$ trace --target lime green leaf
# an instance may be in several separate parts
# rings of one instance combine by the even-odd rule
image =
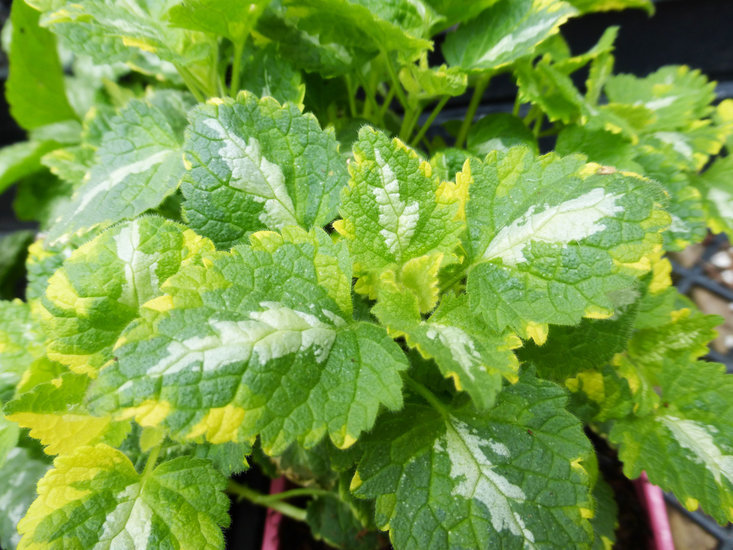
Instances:
[[[60,210],[59,215],[49,232],[49,239],[56,240],[63,235],[100,224],[107,224],[134,217],[160,204],[164,198],[176,190],[184,173],[184,167],[181,157],[181,147],[183,140],[183,130],[186,125],[186,111],[190,104],[190,98],[176,92],[159,92],[145,100],[133,100],[110,122],[111,130],[105,134],[95,162],[82,186],[77,189],[71,200]]]
[[[91,380],[88,376],[69,373],[57,379],[36,386],[30,391],[9,402],[5,407],[6,417],[24,428],[29,428],[31,437],[38,439],[45,448],[45,452],[52,455],[61,454],[69,454],[81,446],[103,442],[115,446],[119,445],[125,437],[130,427],[130,422],[116,422],[110,417],[94,417],[90,415],[83,404],[87,389]]]
[[[10,107],[10,112],[19,125],[28,130],[68,119],[76,119],[76,114],[67,101],[63,72],[58,56],[55,37],[49,31],[38,26],[39,13],[24,2],[15,2],[12,6],[10,20],[12,26],[9,59],[9,71],[6,87],[6,97]]]
[[[95,148],[88,146],[75,146],[56,149],[46,154],[42,157],[41,162],[44,166],[48,167],[52,174],[74,186],[79,186],[87,172],[90,170],[94,163]]]
[[[618,172],[592,164],[586,165],[580,156],[558,157],[552,154],[537,158],[526,148],[515,148],[506,153],[491,153],[484,163],[471,158],[461,177],[470,179],[466,216],[469,229],[463,248],[468,252],[467,287],[471,309],[482,314],[488,323],[500,330],[509,327],[524,337],[531,336],[541,344],[546,335],[546,324],[576,325],[582,317],[609,318],[618,308],[635,300],[635,278],[651,268],[649,256],[659,251],[662,231],[670,221],[658,203],[664,200],[661,190],[652,182],[634,174]]]
[[[113,357],[112,347],[127,324],[138,316],[142,305],[161,294],[160,286],[184,264],[199,261],[202,253],[213,250],[212,244],[181,225],[156,217],[149,216],[113,227],[73,252],[63,265],[48,281],[48,287],[41,301],[43,308],[41,312],[44,329],[48,339],[47,346],[48,357],[66,365],[76,372],[94,375],[98,369]]]
[[[585,126],[568,126],[562,130],[558,136],[555,151],[562,156],[574,153],[582,153],[586,155],[589,161],[623,170],[629,170],[644,173],[642,167],[633,160],[638,151],[623,135],[600,129],[592,129]]]
[[[262,229],[279,229],[291,225],[300,225],[306,228],[325,225],[335,217],[341,188],[347,183],[345,159],[341,156],[332,130],[322,131],[313,115],[303,114],[292,104],[281,105],[271,98],[258,99],[249,92],[241,92],[235,101],[228,99],[211,100],[193,111],[184,149],[188,170],[182,186],[184,197],[184,213],[193,229],[213,240],[218,247],[229,247],[239,242],[250,232]]]
[[[590,545],[592,533],[587,517],[592,516],[591,480],[584,463],[592,458],[592,447],[583,434],[580,421],[564,409],[566,395],[559,387],[530,375],[501,392],[494,408],[479,417],[466,410],[447,410],[444,415],[424,406],[409,405],[401,412],[384,417],[365,444],[366,450],[350,487],[356,496],[376,498],[376,520],[381,529],[390,529],[390,537],[395,548],[521,548],[544,547],[580,548]]]
[[[733,428],[731,421],[733,417],[733,377],[725,373],[724,366],[710,363],[677,361],[668,364],[658,382],[662,405],[648,416],[632,416],[616,422],[610,432],[611,441],[619,446],[619,456],[624,464],[624,473],[631,478],[637,477],[645,470],[650,481],[668,491],[674,492],[678,499],[690,509],[695,509],[699,504],[719,522],[733,521]]]
[[[644,78],[623,74],[614,76],[606,82],[605,91],[610,102],[634,105],[641,105],[652,111],[655,117],[654,121],[649,125],[649,130],[661,131],[679,129],[696,120],[709,115],[712,111],[711,103],[715,100],[715,83],[710,81],[697,70],[691,70],[686,66],[670,66],[664,67]]]
[[[31,453],[28,449],[17,447],[10,451],[4,464],[0,465],[0,544],[4,549],[15,550],[20,540],[16,527],[25,514],[28,508],[36,497],[36,485],[46,472],[50,466]]]
[[[506,113],[499,113],[486,115],[472,125],[467,136],[467,149],[476,156],[484,157],[492,151],[506,151],[514,146],[525,145],[537,153],[539,152],[536,138],[519,117]]]
[[[399,75],[400,81],[408,93],[408,99],[413,105],[418,106],[425,101],[444,96],[457,96],[463,94],[466,90],[468,82],[466,73],[459,69],[449,68],[444,64],[438,67],[429,67],[416,64],[410,64],[401,69]]]
[[[545,58],[535,64],[528,58],[516,62],[514,70],[519,88],[519,95],[522,101],[537,104],[547,116],[551,122],[560,121],[567,124],[588,116],[594,114],[591,108],[577,89],[570,77]]]
[[[3,147],[0,151],[0,193],[8,187],[19,180],[40,171],[42,168],[40,160],[43,155],[58,146],[55,142],[47,142],[27,141]]]
[[[414,294],[404,292],[395,284],[383,284],[378,293],[378,302],[373,311],[394,337],[403,336],[410,347],[415,348],[425,357],[434,359],[443,376],[452,378],[456,389],[469,393],[476,408],[484,412],[493,405],[496,394],[501,390],[503,377],[516,382],[519,365],[516,357],[511,350],[522,344],[515,336],[497,334],[469,309],[465,295],[459,298],[445,295],[439,307],[428,321],[423,321],[420,316],[417,300]]]
[[[91,401],[94,411],[135,417],[143,425],[163,424],[179,439],[220,443],[228,441],[249,441],[259,434],[265,452],[278,455],[296,441],[308,449],[327,435],[341,449],[352,445],[363,431],[371,428],[381,405],[393,410],[402,407],[400,371],[408,367],[403,353],[380,326],[351,319],[350,304],[338,303],[344,287],[348,288],[352,276],[338,265],[345,246],[333,244],[323,231],[304,239],[302,230],[299,238],[284,239],[277,233],[253,235],[254,247],[241,246],[209,256],[206,268],[192,265],[164,284],[168,295],[147,305],[146,314],[126,330],[115,353],[119,360],[101,371]]]
[[[467,23],[462,24],[456,31],[448,35],[443,46],[443,53],[450,66],[471,70],[494,70],[502,68],[520,58],[532,53],[535,47],[548,37],[556,33],[561,25],[570,17],[576,14],[577,10],[568,3],[558,0],[501,0]]]
[[[411,268],[410,262],[417,262],[420,257],[428,257],[435,267],[433,279],[437,280],[437,267],[451,261],[453,252],[459,243],[458,236],[464,225],[458,218],[458,199],[432,175],[432,166],[397,139],[391,140],[381,132],[365,127],[360,131],[359,139],[354,145],[354,162],[350,168],[352,178],[344,191],[340,210],[343,219],[333,225],[347,239],[354,264],[355,275],[363,278],[357,283],[356,291],[374,296],[379,275],[390,269],[399,271],[399,283],[406,284],[405,277]],[[430,310],[436,301],[420,304],[423,311]]]
[[[218,550],[224,545],[221,529],[229,523],[227,512],[229,501],[223,492],[227,480],[204,460],[183,457],[164,462],[139,474],[123,452],[101,444],[93,447],[82,447],[72,455],[57,457],[53,467],[38,483],[38,496],[17,528],[22,536],[18,549],[46,548],[51,549],[91,547],[97,545],[143,548],[194,548]]]
[[[349,49],[353,47],[374,51],[395,52],[401,62],[406,63],[418,58],[422,53],[432,48],[432,43],[426,39],[433,24],[440,18],[432,9],[421,0],[397,0],[389,2],[381,2],[373,0],[286,0],[285,4],[288,8],[288,15],[297,17],[297,26],[307,32],[317,36],[323,43],[335,43]]]
[[[241,2],[237,0],[184,0],[183,2],[172,7],[168,13],[169,20],[173,26],[210,33],[216,37],[225,37],[236,43],[244,41],[256,24],[260,15],[269,2],[268,0],[257,0],[253,2]]]
[[[638,8],[643,9],[651,15],[655,12],[653,0],[566,0],[575,7],[582,13],[609,11],[620,10],[632,8]]]
[[[466,150],[455,148],[445,148],[438,152],[429,160],[435,177],[441,182],[450,181],[455,181],[457,172],[460,172],[465,162],[470,155]]]

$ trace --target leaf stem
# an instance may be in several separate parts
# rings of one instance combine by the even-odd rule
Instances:
[[[196,80],[190,72],[181,65],[175,64],[177,70],[181,77],[191,93],[196,97],[197,101],[202,103],[206,101],[206,94],[203,93],[199,85]]]
[[[408,375],[404,375],[404,382],[409,388],[422,397],[435,409],[444,417],[450,414],[447,407],[429,389],[422,384],[416,381]]]
[[[426,121],[422,126],[416,135],[411,142],[411,144],[414,148],[419,143],[426,133],[431,126],[437,116],[443,108],[449,99],[451,97],[445,94],[437,104]]]
[[[513,108],[512,113],[514,116],[518,116],[520,111],[521,105],[520,95],[518,91],[517,93]]]
[[[405,95],[390,57],[384,49],[382,52],[386,61],[386,66],[392,82],[392,88],[394,89],[398,99],[406,113],[410,110],[408,101]]]
[[[456,138],[455,146],[458,148],[462,148],[466,138],[469,129],[475,116],[476,111],[490,80],[491,74],[487,74],[480,77],[475,86],[474,91],[467,110],[466,115],[462,123]]]
[[[265,495],[230,479],[227,491],[240,499],[244,498],[255,504],[268,507],[281,513],[286,516],[299,521],[305,521],[307,514],[305,510],[282,501],[284,499],[296,496],[319,495],[321,490],[305,489],[298,489],[274,495]]]
[[[399,134],[400,139],[404,142],[407,143],[414,127],[422,110],[418,109],[408,109],[404,116],[401,126]]]
[[[234,54],[232,66],[232,71],[229,94],[234,99],[239,91],[241,74],[241,60],[243,53],[245,43],[244,40],[240,40],[234,44]]]
[[[382,105],[379,109],[378,116],[379,120],[381,121],[383,126],[384,117],[392,102],[395,96],[395,86],[390,86],[389,90],[384,98]]]
[[[151,473],[155,466],[159,456],[163,444],[159,444],[152,448],[149,454],[144,468],[141,476],[144,480]]]

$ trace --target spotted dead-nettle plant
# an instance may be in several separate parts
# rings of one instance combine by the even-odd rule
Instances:
[[[613,541],[617,510],[587,433],[614,446],[630,479],[643,472],[691,509],[701,506],[721,523],[733,519],[733,380],[720,365],[700,361],[720,319],[702,314],[672,287],[666,253],[733,227],[733,154],[733,107],[730,100],[715,105],[714,83],[684,65],[663,68],[645,78],[613,74],[613,27],[587,52],[571,54],[559,28],[569,18],[615,6],[652,8],[647,0],[391,0],[286,0],[242,2],[231,0],[15,0],[4,34],[10,65],[6,99],[29,139],[0,151],[0,191],[15,184],[15,212],[40,224],[38,233],[20,232],[3,238],[0,263],[0,405],[0,543],[4,549],[223,549],[231,498],[252,500],[309,524],[315,537],[339,548],[373,549],[391,543],[396,549],[499,548],[608,548]],[[493,75],[508,73],[518,87],[514,112],[476,116],[477,107]],[[295,487],[276,496],[257,493],[239,473],[252,468],[291,479]],[[450,121],[442,107],[473,89],[463,120]],[[10,276],[27,251],[27,286],[18,300]],[[441,41],[442,66],[427,63],[434,36],[447,30]],[[576,88],[572,74],[586,70],[586,85]]]

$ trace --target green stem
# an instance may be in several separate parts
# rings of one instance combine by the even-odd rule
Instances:
[[[475,116],[476,111],[490,80],[490,75],[487,74],[480,77],[476,84],[472,97],[470,101],[466,115],[462,123],[457,136],[455,146],[458,148],[462,148],[466,138],[469,129]]]
[[[405,375],[404,378],[405,383],[409,388],[422,397],[435,409],[443,416],[447,416],[450,414],[448,408],[426,387],[422,384],[416,381],[407,375]]]
[[[441,100],[437,104],[426,121],[422,126],[415,137],[412,140],[411,144],[414,148],[421,141],[425,134],[431,126],[437,116],[443,108],[449,99],[450,96],[446,95],[441,98]]]
[[[384,117],[392,102],[395,96],[395,87],[391,86],[388,92],[384,98],[383,103],[379,110],[378,116],[380,121],[381,121],[383,126]]]
[[[306,521],[306,511],[303,509],[281,501],[281,500],[270,498],[277,495],[264,495],[245,486],[230,480],[227,491],[240,499],[244,498],[255,504],[268,507],[281,513],[286,516],[299,521]],[[287,491],[292,495],[292,491]]]
[[[518,116],[520,111],[521,105],[520,95],[521,94],[517,93],[514,104],[513,110],[512,112],[514,116]]]
[[[383,126],[383,120],[379,115],[380,109],[375,97],[376,93],[375,90],[375,86],[366,79],[364,77],[360,72],[359,75],[360,82],[365,93],[365,103],[362,115],[368,120],[371,120],[372,111],[378,116],[376,122],[381,126]]]
[[[419,109],[409,109],[405,114],[401,126],[399,134],[400,138],[403,142],[407,143],[417,121],[422,111],[418,108]]]
[[[242,39],[234,44],[234,56],[233,60],[232,71],[229,94],[232,98],[236,97],[240,87],[241,61],[245,44],[245,43]]]
[[[409,104],[405,95],[390,57],[386,51],[382,51],[385,59],[388,72],[392,81],[392,87],[395,91],[398,99],[406,113],[409,109]]]
[[[355,97],[357,89],[354,84],[349,74],[344,75],[344,79],[347,89],[348,100],[350,116],[353,118],[357,118],[357,110],[356,106]]]
[[[144,479],[151,473],[155,466],[161,450],[163,444],[159,444],[152,448],[149,454],[141,477]]]
[[[533,132],[533,133],[535,137],[539,137],[540,132],[542,124],[544,117],[544,113],[540,111],[540,112],[536,119],[534,123]]]

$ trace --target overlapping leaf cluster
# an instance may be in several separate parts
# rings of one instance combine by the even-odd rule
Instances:
[[[225,479],[255,464],[271,475],[286,475],[313,497],[306,510],[280,508],[311,525],[314,535],[339,548],[375,548],[384,529],[395,548],[602,548],[612,544],[616,509],[583,425],[615,444],[630,478],[643,472],[691,508],[700,505],[722,522],[733,520],[733,383],[720,366],[699,361],[718,324],[672,289],[664,253],[733,226],[730,156],[715,156],[733,147],[733,103],[714,104],[714,84],[688,67],[666,67],[645,78],[613,74],[613,28],[586,53],[571,53],[560,31],[566,20],[591,11],[652,5],[643,0],[404,1],[330,0],[124,2],[17,0],[7,33],[11,70],[6,93],[14,116],[29,139],[0,151],[0,191],[15,184],[17,215],[38,221],[42,230],[28,248],[28,232],[7,238],[0,261],[0,289],[13,289],[14,266],[27,255],[25,300],[0,301],[0,539],[3,548],[222,548],[229,494],[271,504],[278,502]],[[508,72],[519,88],[514,112],[475,118],[476,106],[494,75]],[[473,89],[465,120],[430,133],[447,101]],[[428,63],[434,36],[447,29],[439,67]],[[539,155],[539,136],[556,136],[556,151]],[[586,68],[588,81],[579,89],[573,74]]]

